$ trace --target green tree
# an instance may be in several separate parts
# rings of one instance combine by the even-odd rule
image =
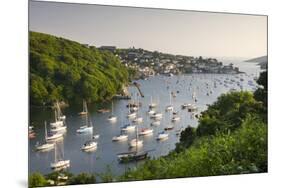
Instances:
[[[35,173],[29,176],[29,187],[33,188],[34,187],[39,187],[48,185],[47,181],[46,180],[43,175],[42,175],[39,173]]]

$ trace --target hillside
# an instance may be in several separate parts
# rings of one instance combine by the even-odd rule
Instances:
[[[255,58],[251,59],[245,61],[248,62],[253,62],[260,63],[264,63],[268,61],[268,57],[266,56],[262,56],[260,57]]]
[[[29,59],[30,71],[30,103],[33,105],[51,104],[54,100],[61,100],[67,102],[76,102],[81,101],[84,97],[88,102],[101,101],[111,99],[113,95],[121,91],[122,85],[128,82],[128,71],[113,54],[107,51],[101,51],[93,47],[87,47],[76,42],[42,33],[30,32],[30,55]]]

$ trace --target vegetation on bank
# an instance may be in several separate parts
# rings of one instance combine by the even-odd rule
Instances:
[[[176,145],[176,149],[165,156],[155,159],[149,160],[135,169],[129,169],[126,173],[119,177],[114,177],[110,174],[104,176],[106,182],[115,181],[123,181],[144,180],[159,179],[202,176],[223,175],[251,173],[258,173],[267,172],[267,140],[267,72],[263,72],[257,82],[263,86],[254,93],[246,92],[233,92],[221,95],[214,104],[210,105],[207,110],[203,112],[199,120],[199,124],[197,128],[188,127],[181,133],[180,142]],[[36,177],[41,181],[29,181],[39,183],[36,185],[42,185],[45,181],[40,177]],[[80,178],[76,179],[78,183]],[[31,176],[39,176],[35,174]]]
[[[94,47],[87,47],[76,42],[42,33],[30,32],[30,54],[29,58],[30,66],[30,100],[31,104],[36,105],[49,104],[56,100],[61,100],[67,102],[80,102],[84,98],[89,102],[106,100],[111,98],[114,95],[122,90],[122,86],[128,82],[128,72],[125,66],[121,64],[120,60],[118,58],[108,51],[101,51]]]

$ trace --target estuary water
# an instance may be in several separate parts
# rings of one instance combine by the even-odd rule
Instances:
[[[143,122],[138,125],[138,129],[149,128],[153,129],[153,135],[139,137],[143,140],[143,146],[138,150],[151,150],[148,157],[156,158],[167,154],[175,148],[175,144],[179,141],[179,136],[175,133],[182,128],[186,128],[187,126],[196,127],[198,123],[196,118],[192,117],[191,113],[186,110],[181,109],[181,105],[185,103],[194,103],[198,108],[197,114],[206,109],[208,104],[212,104],[222,93],[226,93],[232,90],[245,90],[254,91],[257,87],[254,78],[258,76],[260,69],[256,64],[236,61],[238,62],[232,62],[247,74],[224,75],[226,74],[192,74],[169,77],[160,75],[148,78],[147,80],[135,80],[140,84],[140,88],[145,97],[137,97],[138,90],[134,87],[130,87],[129,90],[132,94],[134,100],[138,98],[142,105],[138,112],[139,116],[143,117]],[[82,104],[77,106],[71,106],[62,110],[66,117],[67,131],[64,137],[63,141],[57,143],[57,154],[65,159],[70,159],[70,165],[69,171],[75,174],[84,172],[93,173],[103,173],[109,170],[112,174],[117,175],[124,173],[126,169],[134,167],[143,162],[124,164],[118,162],[116,154],[130,151],[128,144],[130,140],[135,138],[135,131],[128,132],[129,137],[128,141],[120,142],[112,142],[112,137],[118,135],[122,126],[127,123],[132,123],[126,117],[128,110],[126,106],[130,100],[113,100],[113,114],[119,119],[114,123],[110,123],[107,119],[111,112],[107,113],[98,113],[96,109],[105,108],[111,109],[111,102],[95,104],[89,104],[88,107],[94,128],[93,134],[98,134],[101,136],[97,139],[98,145],[96,150],[88,153],[81,151],[81,147],[85,142],[91,138],[91,134],[77,134],[76,130],[83,125],[81,116],[78,116],[78,112],[82,111]],[[54,150],[46,152],[39,152],[35,151],[35,146],[37,142],[43,142],[45,133],[44,122],[46,120],[50,130],[49,123],[54,121],[54,113],[51,109],[35,108],[31,108],[30,113],[30,125],[34,126],[34,130],[37,136],[33,139],[29,139],[29,173],[38,172],[45,174],[52,172],[49,164],[54,161]],[[170,104],[170,93],[173,91],[177,96],[172,98],[171,102],[181,118],[178,122],[174,123],[175,129],[168,131],[170,137],[164,141],[157,141],[156,138],[159,132],[163,131],[167,124],[171,124],[172,113],[165,111],[165,107]],[[157,126],[151,126],[152,120],[147,113],[151,99],[158,104],[155,110],[164,114],[161,120],[161,124]],[[196,93],[197,103],[192,98],[192,93]]]

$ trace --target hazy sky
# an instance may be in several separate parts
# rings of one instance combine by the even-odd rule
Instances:
[[[264,16],[260,16],[229,14],[167,10],[136,8],[87,5],[44,2],[30,2],[29,25],[30,31],[36,31],[59,36],[79,42],[94,45],[98,47],[102,45],[114,45],[120,48],[124,48],[133,47],[170,53],[183,55],[229,57],[255,57],[262,56],[267,54],[267,18]]]

